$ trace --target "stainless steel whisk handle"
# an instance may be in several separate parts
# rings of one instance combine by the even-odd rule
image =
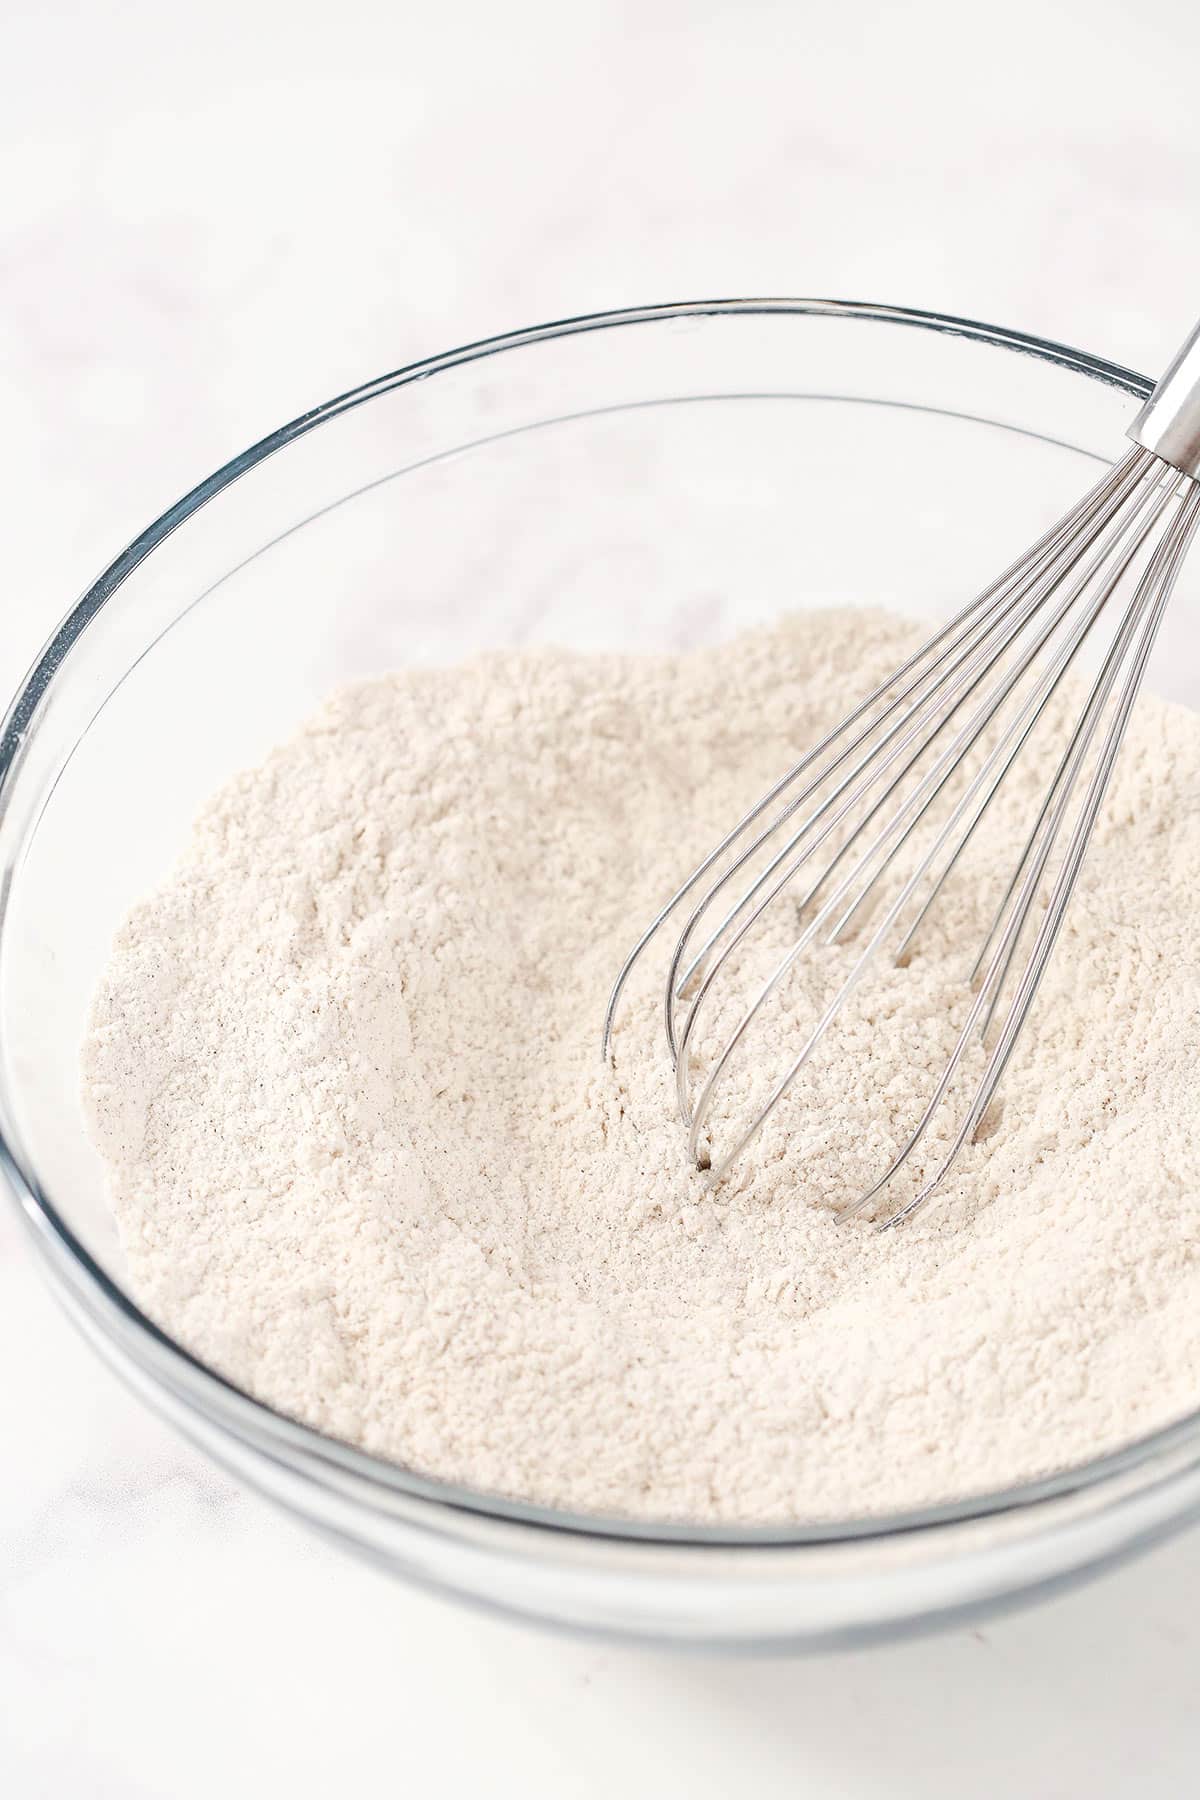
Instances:
[[[1172,360],[1128,430],[1129,438],[1181,472],[1195,479],[1200,479],[1200,326],[1199,322]]]

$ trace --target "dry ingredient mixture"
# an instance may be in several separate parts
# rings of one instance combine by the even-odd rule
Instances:
[[[986,914],[971,884],[947,898],[940,940],[848,1017],[817,1089],[772,1124],[732,1181],[711,1192],[687,1166],[661,1036],[661,966],[636,986],[619,1022],[612,1070],[600,1064],[597,1038],[611,977],[643,922],[752,797],[913,645],[911,624],[857,610],[802,615],[712,653],[637,659],[546,651],[494,655],[456,669],[410,671],[339,692],[299,736],[214,798],[180,866],[124,924],[98,996],[84,1058],[90,1127],[106,1161],[134,1289],[151,1315],[199,1356],[274,1407],[426,1473],[571,1509],[718,1522],[856,1516],[984,1491],[1093,1456],[1192,1409],[1200,1392],[1200,717],[1143,700],[1031,1028],[1006,1080],[1000,1130],[965,1153],[935,1205],[895,1234],[835,1223],[830,1203],[877,1171],[890,1134],[945,1058],[952,1007]],[[995,856],[1007,867],[1046,777],[1031,763],[995,811]]]

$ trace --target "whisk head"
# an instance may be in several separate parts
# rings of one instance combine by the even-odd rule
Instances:
[[[981,1127],[1034,1001],[1067,912],[1165,608],[1200,519],[1200,483],[1140,446],[1130,449],[1062,519],[865,698],[781,777],[688,877],[634,946],[613,987],[603,1030],[606,1055],[621,996],[634,966],[669,920],[679,926],[665,982],[664,1025],[690,1155],[715,1184],[742,1158],[832,1032],[873,967],[908,964],[931,927],[952,878],[961,879],[965,855],[1023,758],[1047,768],[1041,802],[1010,867],[992,875],[987,927],[964,988],[965,1008],[954,1044],[920,1114],[865,1191],[847,1195],[844,1213],[883,1209],[879,1224],[891,1228],[922,1207]],[[787,1013],[798,1022],[781,1067],[764,1075],[753,1064],[763,1025],[813,958],[836,944],[836,979],[817,1005]],[[916,1192],[896,1206],[888,1193],[904,1168],[918,1171]],[[935,1135],[942,1146],[928,1167],[922,1160]],[[1064,720],[1064,703],[1078,690],[1078,711]]]

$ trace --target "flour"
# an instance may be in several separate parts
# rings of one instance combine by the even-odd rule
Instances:
[[[1200,1006],[1200,718],[1142,702],[1026,1046],[1007,1077],[999,1127],[965,1154],[937,1203],[898,1234],[836,1224],[829,1204],[877,1171],[900,1118],[943,1060],[966,949],[980,938],[979,893],[948,894],[940,938],[850,1014],[825,1067],[765,1133],[733,1180],[713,1192],[687,1167],[661,1035],[661,964],[634,985],[605,1070],[597,1040],[611,978],[642,923],[753,796],[912,645],[910,625],[856,612],[804,615],[712,653],[653,659],[505,653],[453,670],[407,672],[339,693],[297,738],[215,797],[169,882],[126,921],[100,989],[84,1056],[89,1124],[107,1164],[134,1290],[152,1317],[196,1354],[274,1407],[425,1473],[574,1510],[721,1521],[845,1518],[985,1491],[1091,1457],[1186,1412],[1200,1401]],[[996,814],[999,868],[1046,775],[1032,764]],[[752,1068],[790,1042],[786,1018],[769,1027]]]

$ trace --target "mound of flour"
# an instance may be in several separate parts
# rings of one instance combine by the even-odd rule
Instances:
[[[611,977],[642,923],[749,800],[912,646],[911,626],[859,611],[802,616],[712,653],[657,659],[588,658],[554,651],[496,655],[456,669],[408,672],[339,692],[299,736],[213,799],[180,866],[124,924],[99,992],[83,1058],[89,1124],[106,1162],[135,1292],[153,1318],[200,1357],[276,1408],[426,1473],[574,1509],[727,1521],[836,1517],[916,1505],[1011,1483],[1116,1447],[1200,1401],[1200,718],[1146,700],[1140,707],[1030,1035],[1006,1081],[1001,1129],[966,1153],[938,1201],[897,1234],[836,1224],[829,1203],[871,1173],[897,1119],[944,1057],[964,960],[984,921],[971,886],[947,897],[939,941],[850,1015],[804,1103],[783,1111],[730,1182],[710,1192],[687,1167],[661,1040],[659,967],[633,987],[605,1070],[596,1041]],[[996,813],[995,856],[1008,856],[1046,773],[1032,764]],[[767,1025],[755,1063],[793,1042],[786,1015]]]

